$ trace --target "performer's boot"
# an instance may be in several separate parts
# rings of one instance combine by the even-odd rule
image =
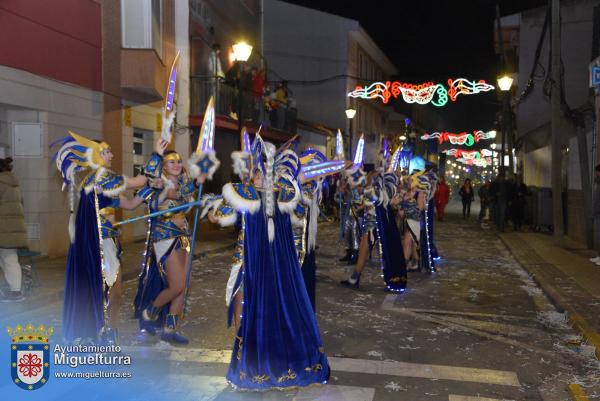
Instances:
[[[156,322],[159,316],[160,312],[159,308],[155,308],[151,303],[147,308],[142,311],[141,315],[142,319],[140,321],[140,329],[145,331],[152,335],[156,335]]]
[[[351,250],[350,252],[350,256],[348,261],[348,265],[356,265],[358,260],[358,256],[359,254],[358,250]]]
[[[351,253],[351,249],[346,249],[346,255],[338,260],[341,262],[348,262],[350,259]]]
[[[179,325],[179,315],[169,314],[168,313],[161,337],[162,340],[171,343],[184,345],[189,343],[189,340],[181,334],[176,331]]]
[[[361,273],[354,271],[353,272],[351,276],[348,280],[342,280],[340,283],[341,285],[349,287],[353,287],[357,289],[359,288]]]
[[[115,328],[105,327],[104,329],[103,327],[100,337],[100,344],[105,346],[109,346],[118,345],[118,330]]]

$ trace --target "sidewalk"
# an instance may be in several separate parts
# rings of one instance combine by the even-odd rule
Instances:
[[[571,324],[585,337],[589,344],[596,347],[596,355],[600,360],[600,304],[600,267],[589,261],[590,257],[595,256],[581,245],[567,239],[564,247],[559,247],[554,244],[552,236],[537,233],[511,232],[498,234],[520,264],[530,273],[557,307],[568,313]]]
[[[35,283],[23,302],[17,303],[8,303],[3,305],[10,305],[10,312],[3,314],[3,318],[21,314],[36,309],[41,308],[51,303],[62,301],[64,289],[64,277],[66,261],[66,257],[60,258],[39,258],[34,261],[35,271]],[[198,241],[194,251],[194,259],[201,259],[211,254],[217,253],[233,248],[238,235],[234,228],[230,228],[204,232],[200,231]],[[137,241],[123,244],[123,254],[121,266],[124,281],[134,279],[138,276],[140,267],[142,254],[144,250],[144,241]],[[21,260],[21,264],[31,264],[26,258]]]

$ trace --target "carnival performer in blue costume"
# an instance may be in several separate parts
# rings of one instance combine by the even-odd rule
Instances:
[[[318,326],[304,285],[294,241],[289,213],[295,209],[301,195],[298,183],[299,161],[294,152],[287,150],[277,153],[273,145],[265,142],[257,135],[252,146],[252,153],[249,159],[251,182],[226,184],[223,188],[222,198],[210,203],[212,218],[224,225],[234,224],[237,219],[241,219],[242,235],[241,263],[234,291],[241,294],[242,310],[227,377],[233,387],[246,390],[260,390],[281,389],[327,382],[329,375],[329,366],[323,348]]]
[[[406,266],[404,256],[400,246],[401,238],[396,222],[394,207],[395,209],[399,203],[399,199],[396,195],[399,184],[399,179],[395,172],[398,163],[399,151],[395,152],[393,161],[388,161],[387,144],[385,140],[379,155],[379,168],[367,178],[368,185],[365,191],[365,202],[369,209],[374,211],[376,225],[375,229],[382,266],[382,272],[386,291],[401,292],[406,288]],[[358,287],[361,274],[366,263],[359,263],[350,278],[342,282],[342,285]]]
[[[184,305],[187,260],[190,256],[190,230],[186,216],[187,210],[163,214],[149,221],[147,246],[139,279],[138,291],[134,303],[136,314],[140,319],[140,328],[153,335],[162,326],[161,340],[177,344],[186,344],[190,341],[179,331]],[[200,184],[206,179],[206,175],[200,173],[194,164],[196,160],[192,156],[188,163],[188,171],[184,170],[181,156],[176,151],[166,151],[163,158],[155,154],[146,170],[149,174],[151,168],[153,174],[161,174],[164,187],[160,194],[149,188],[144,188],[137,194],[148,202],[150,212],[165,211],[192,202]]]
[[[78,343],[96,343],[115,344],[117,340],[118,313],[121,300],[120,245],[118,239],[118,231],[113,225],[116,208],[132,209],[143,203],[141,198],[128,199],[122,195],[124,189],[140,187],[148,182],[147,177],[141,175],[131,178],[119,175],[110,170],[113,155],[107,142],[96,142],[71,132],[69,136],[59,142],[62,146],[55,156],[57,166],[63,177],[64,183],[63,187],[69,187],[71,214],[69,229],[71,240],[67,260],[63,314],[63,335],[66,341]],[[79,204],[76,217],[74,213],[75,195],[74,183],[77,173],[83,171],[88,172],[81,184]],[[162,151],[161,145],[157,143],[157,150]]]
[[[350,278],[339,283],[345,286],[359,288],[361,275],[366,265],[369,254],[369,240],[376,228],[376,220],[375,209],[373,203],[365,197],[365,190],[370,184],[366,174],[363,169],[364,139],[362,135],[358,142],[354,157],[353,164],[349,168],[345,170],[345,177],[350,189],[351,201],[349,220],[355,221],[352,228],[355,232],[351,234],[358,239],[358,254],[356,266]]]
[[[315,251],[317,235],[318,219],[320,212],[320,207],[322,196],[323,185],[325,182],[325,174],[321,174],[307,179],[301,179],[302,183],[302,198],[294,211],[290,216],[294,227],[294,235],[305,285],[314,311],[316,311],[316,256]],[[301,165],[309,167],[325,163],[327,159],[322,153],[314,149],[308,149],[300,155]],[[343,168],[344,162],[340,160],[341,166]]]

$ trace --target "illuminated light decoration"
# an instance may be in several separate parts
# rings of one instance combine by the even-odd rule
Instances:
[[[383,156],[384,160],[387,160],[389,156],[389,151],[388,146],[389,148],[389,142],[387,138],[386,137],[383,141]]]
[[[487,157],[483,158],[476,158],[472,159],[462,158],[457,158],[456,160],[466,165],[469,165],[481,167],[487,167],[487,166],[492,164],[492,162],[491,158]]]
[[[243,144],[243,148],[244,152],[249,153],[251,153],[251,147],[249,135],[246,129],[244,127],[243,134],[243,139],[242,137]],[[257,133],[259,133],[262,126],[261,126],[258,131]]]
[[[495,89],[494,86],[487,83],[483,80],[476,81],[470,81],[464,78],[459,78],[454,80],[450,79],[448,81],[448,95],[452,101],[456,101],[457,96],[462,94],[467,95],[477,94],[483,92],[487,92]]]
[[[358,86],[352,91],[348,93],[347,97],[366,99],[379,99],[386,105],[392,97],[396,99],[401,96],[406,103],[416,103],[422,105],[431,103],[435,106],[440,107],[446,105],[449,99],[456,102],[458,95],[471,95],[494,90],[494,86],[487,83],[483,80],[473,81],[463,78],[454,79],[450,78],[447,82],[449,87],[447,89],[442,83],[427,82],[420,84],[405,83],[397,81],[375,82],[367,86]]]
[[[341,159],[345,158],[344,157],[343,140],[343,139],[341,131],[338,129],[337,135],[336,138],[336,158]]]
[[[401,149],[399,146],[395,151],[392,156],[392,159],[388,172],[395,172],[398,168],[400,164]]]
[[[496,134],[495,131],[485,132],[480,130],[476,130],[471,133],[464,132],[458,133],[453,133],[444,131],[442,132],[434,132],[429,134],[425,134],[420,137],[421,140],[426,140],[437,139],[440,145],[445,142],[449,142],[453,145],[457,145],[472,146],[480,141],[494,138]]]
[[[327,161],[320,163],[310,165],[302,166],[300,171],[301,181],[304,182],[308,181],[325,176],[337,173],[343,170],[345,166],[345,160],[334,160],[332,161]]]
[[[363,162],[364,148],[365,142],[364,137],[364,133],[360,138],[357,145],[355,156],[353,162],[355,166],[361,165]]]
[[[441,151],[449,156],[453,156],[457,158],[463,157],[466,159],[472,159],[484,157],[489,157],[497,155],[497,152],[487,149],[483,149],[479,151],[475,150],[471,151],[462,149],[452,148]]]

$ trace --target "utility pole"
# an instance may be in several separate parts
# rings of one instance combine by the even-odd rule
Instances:
[[[561,33],[560,6],[560,0],[550,0],[551,4],[551,47],[552,57],[551,61],[552,71],[551,113],[551,122],[552,138],[551,142],[552,156],[551,171],[552,193],[552,203],[554,234],[554,239],[557,244],[562,244],[564,237],[563,206],[562,197],[562,159],[561,122],[562,118],[561,105]]]

